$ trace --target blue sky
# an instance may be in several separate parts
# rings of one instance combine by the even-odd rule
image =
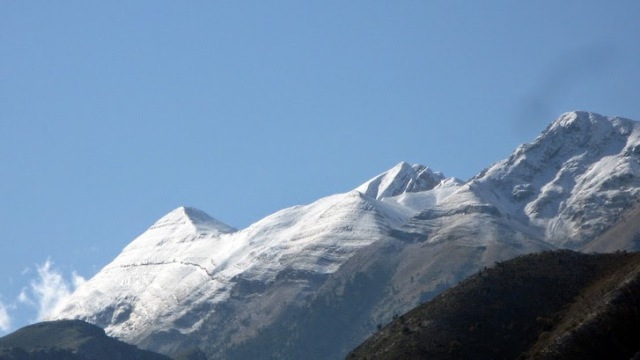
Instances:
[[[640,120],[640,3],[636,1],[585,2],[581,1],[308,1],[220,1],[198,2],[156,1],[7,1],[0,3],[0,334],[37,319],[38,311],[73,288],[73,283],[92,276],[127,244],[165,213],[183,204],[196,207],[239,229],[277,210],[350,189],[401,161],[420,163],[464,180],[508,155],[520,143],[531,141],[546,125],[563,112],[580,109]]]

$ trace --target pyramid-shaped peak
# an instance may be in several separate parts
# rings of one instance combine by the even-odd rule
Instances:
[[[151,228],[152,229],[183,226],[191,226],[199,230],[211,231],[221,233],[228,233],[235,232],[236,229],[212,217],[203,211],[192,207],[181,206],[170,212],[157,221]]]
[[[426,191],[432,189],[440,183],[445,178],[442,173],[433,171],[429,168],[423,165],[417,164],[411,165],[406,162],[400,162],[394,167],[359,186],[356,190],[366,196],[378,199],[389,197],[397,196],[407,192],[415,192]]]
[[[184,215],[190,219],[194,223],[207,223],[213,221],[218,221],[206,213],[205,212],[195,208],[182,206],[182,207],[178,208],[183,211]]]

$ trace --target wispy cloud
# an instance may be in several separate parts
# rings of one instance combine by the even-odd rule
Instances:
[[[11,327],[11,318],[7,310],[7,308],[0,300],[0,331],[5,332],[7,332]]]
[[[84,278],[76,273],[72,273],[71,280],[67,281],[63,276],[62,272],[54,267],[53,263],[49,258],[43,264],[36,267],[37,273],[37,277],[29,283],[29,287],[23,289],[17,298],[20,303],[27,304],[36,307],[38,312],[36,320],[40,321],[48,319],[51,314],[54,313],[79,285],[85,282]]]

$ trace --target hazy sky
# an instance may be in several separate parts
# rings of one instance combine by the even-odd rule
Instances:
[[[4,0],[0,6],[0,334],[37,319],[38,314],[73,289],[73,283],[92,276],[116,256],[121,249],[165,213],[181,205],[192,205],[239,229],[279,209],[351,189],[401,161],[420,163],[461,179],[469,178],[490,164],[508,156],[518,144],[530,141],[562,112],[580,109],[640,120],[640,1],[623,1],[417,1],[30,1]]]

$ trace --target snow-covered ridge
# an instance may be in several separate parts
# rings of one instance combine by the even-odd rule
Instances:
[[[374,277],[367,266],[370,259],[379,256],[396,263],[387,290],[366,324],[358,324],[363,329],[382,320],[378,315],[402,312],[446,284],[452,284],[477,269],[519,254],[563,247],[582,249],[599,234],[613,225],[622,214],[640,202],[640,126],[634,121],[584,112],[565,113],[550,125],[532,143],[519,146],[510,157],[491,166],[467,182],[449,178],[424,166],[402,162],[351,191],[326,197],[309,204],[290,207],[268,216],[244,229],[237,230],[196,209],[181,206],[164,216],[126,247],[121,254],[94,277],[81,286],[53,318],[79,318],[105,327],[108,333],[140,344],[158,334],[157,343],[164,343],[162,331],[174,331],[197,339],[202,328],[221,330],[241,341],[278,318],[277,309],[309,305],[306,299],[318,291],[328,291],[333,296],[346,289],[355,272]],[[249,312],[254,316],[244,330],[225,321],[247,317]],[[203,342],[219,339],[217,333],[205,335]],[[264,289],[278,289],[269,296],[262,297]],[[383,244],[392,244],[394,260]],[[332,286],[324,287],[323,280],[336,279]],[[264,308],[254,308],[259,298]]]
[[[551,124],[531,143],[522,145],[508,158],[490,167],[471,181],[484,197],[497,204],[504,212],[521,219],[542,230],[547,241],[574,248],[603,231],[611,220],[633,204],[633,199],[637,198],[640,174],[640,156],[635,155],[640,147],[640,129],[637,122],[628,119],[604,116],[587,112],[570,112],[564,114]]]
[[[320,274],[331,274],[359,250],[385,237],[393,229],[401,227],[413,216],[426,207],[432,207],[454,192],[460,183],[453,179],[444,180],[443,176],[423,166],[400,163],[391,170],[360,186],[380,196],[382,201],[356,190],[327,197],[308,205],[296,206],[279,211],[239,231],[213,218],[199,210],[187,207],[179,207],[164,216],[123,249],[122,253],[93,278],[79,288],[67,304],[52,318],[80,318],[104,327],[110,334],[129,339],[151,326],[160,329],[176,328],[175,321],[197,303],[215,304],[227,300],[237,281],[248,281],[266,284],[274,281],[279,273],[284,270]],[[189,332],[197,329],[199,323],[181,321],[180,331]]]

